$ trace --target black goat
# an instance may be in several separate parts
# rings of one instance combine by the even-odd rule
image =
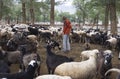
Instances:
[[[8,65],[4,60],[0,60],[0,73],[10,73],[10,69]]]
[[[71,58],[65,57],[67,56],[57,55],[55,54],[50,50],[55,46],[57,45],[53,43],[57,43],[54,41],[52,41],[48,43],[47,44],[46,48],[47,52],[47,57],[46,62],[48,70],[48,73],[51,74],[51,73],[54,74],[54,71],[57,66],[65,62],[70,62],[74,60]]]
[[[38,28],[34,27],[28,27],[28,29],[30,33],[31,34],[38,35],[39,33]]]
[[[6,73],[0,73],[0,79],[4,79],[2,78],[9,79],[33,79],[34,78],[34,74],[37,67],[38,66],[36,61],[35,60],[31,60],[28,67],[26,71],[12,74]]]

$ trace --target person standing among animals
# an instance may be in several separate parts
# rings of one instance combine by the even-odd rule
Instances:
[[[70,48],[69,35],[71,31],[72,28],[71,23],[67,17],[63,16],[63,23],[64,21],[63,28],[63,52],[69,52],[71,48]]]

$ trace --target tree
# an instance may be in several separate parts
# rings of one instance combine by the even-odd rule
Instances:
[[[116,12],[116,0],[110,0],[110,15],[111,27],[111,33],[116,34],[117,34],[117,25]]]
[[[11,8],[13,5],[13,0],[0,0],[0,20],[4,19],[9,22],[6,23],[9,23],[10,21],[10,16],[12,13],[12,9]]]
[[[22,23],[26,23],[26,5],[25,0],[22,0]]]
[[[50,18],[50,25],[53,26],[54,26],[54,10],[55,0],[51,0],[51,5]]]
[[[35,17],[34,12],[34,5],[33,0],[30,0],[31,7],[30,8],[31,21],[32,25],[34,24],[34,20],[35,19],[34,15]]]

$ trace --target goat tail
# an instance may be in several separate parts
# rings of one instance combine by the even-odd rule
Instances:
[[[111,71],[116,72],[120,73],[120,69],[115,68],[111,68],[113,69],[108,69],[110,70],[106,71],[105,76],[110,72],[113,72]]]

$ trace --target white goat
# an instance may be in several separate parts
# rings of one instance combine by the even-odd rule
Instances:
[[[36,79],[73,79],[71,77],[67,76],[54,75],[42,75],[35,78]]]
[[[64,76],[69,76],[74,79],[92,79],[95,75],[97,67],[96,64],[97,66],[97,53],[99,52],[93,52],[95,53],[90,53],[90,56],[88,60],[80,62],[72,62],[64,63],[56,67],[55,71],[55,75],[56,74]]]

